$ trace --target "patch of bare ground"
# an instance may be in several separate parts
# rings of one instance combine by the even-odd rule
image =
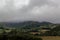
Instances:
[[[42,38],[44,40],[60,40],[60,36],[41,36],[43,37],[39,37]]]

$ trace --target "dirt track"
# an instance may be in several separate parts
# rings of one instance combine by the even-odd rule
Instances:
[[[44,39],[42,40],[60,40],[60,36],[44,36],[40,38]]]

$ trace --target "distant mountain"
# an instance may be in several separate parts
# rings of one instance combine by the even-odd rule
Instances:
[[[40,25],[47,25],[52,24],[54,23],[48,22],[47,22],[43,21],[45,22],[40,22]]]
[[[30,21],[25,21],[25,22],[13,23],[3,23],[1,24],[0,22],[1,26],[10,27],[36,27],[40,26],[40,22]]]
[[[40,27],[42,25],[48,25],[53,23],[47,22],[43,22],[31,21],[25,21],[23,22],[15,23],[3,22],[5,23],[0,23],[0,26],[5,27],[13,27],[17,28],[24,27],[31,27],[29,28],[36,27]]]

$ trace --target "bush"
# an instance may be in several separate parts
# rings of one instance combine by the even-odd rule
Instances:
[[[10,31],[12,32],[7,33],[4,31],[0,36],[0,40],[41,40],[43,39],[32,36],[28,34],[26,34],[22,32],[20,32],[20,33],[15,30]]]

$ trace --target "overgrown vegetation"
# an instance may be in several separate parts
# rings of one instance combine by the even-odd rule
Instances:
[[[42,39],[37,37],[37,36],[41,37],[39,36],[60,36],[60,24],[55,24],[48,22],[38,22],[32,21],[28,21],[28,22],[14,23],[4,23],[0,24],[0,40],[42,40]]]
[[[10,32],[6,32],[5,29],[0,35],[0,40],[43,40],[41,38],[35,37],[31,35],[27,34],[23,32],[20,32],[15,29],[11,30]]]

